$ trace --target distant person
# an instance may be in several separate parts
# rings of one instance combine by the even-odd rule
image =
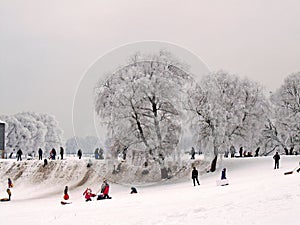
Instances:
[[[100,160],[104,159],[103,153],[104,155],[104,151],[101,147],[99,150],[99,159],[102,159]]]
[[[13,186],[12,180],[9,178],[8,179],[8,188],[12,188]]]
[[[52,155],[52,160],[55,160],[56,158],[56,154],[57,154],[55,149],[54,147],[51,151]]]
[[[239,152],[239,156],[242,157],[243,155],[243,147],[240,147]]]
[[[20,161],[18,160],[22,161],[22,155],[23,153],[21,149],[20,148],[17,152],[17,161]]]
[[[293,145],[290,149],[290,155],[294,155],[294,147]]]
[[[77,155],[79,158],[80,160],[82,156],[82,152],[80,148],[77,153]]]
[[[48,161],[45,157],[43,167],[47,166],[48,165]]]
[[[234,149],[236,148],[232,145],[231,144],[230,151],[231,158],[234,158],[236,149]]]
[[[43,160],[42,159],[43,152],[41,148],[39,148],[38,152],[39,160]]]
[[[95,159],[99,159],[99,148],[96,148],[94,153],[95,157]]]
[[[60,152],[61,160],[63,160],[64,151],[63,147],[60,147]]]
[[[279,169],[279,164],[280,156],[277,151],[276,153],[273,157],[273,158],[275,162],[274,170],[275,169]]]
[[[284,147],[285,153],[287,156],[289,153],[288,148],[286,147]]]
[[[191,152],[191,159],[195,159],[195,155],[196,153],[194,147],[192,147]]]
[[[200,185],[198,178],[198,170],[194,167],[193,166],[192,174],[192,178],[194,186],[196,186],[195,181],[197,181],[197,184]]]
[[[136,188],[135,187],[131,187],[131,191],[130,194],[134,194],[138,193]]]
[[[69,186],[65,186],[63,199],[65,200],[69,200],[68,187]]]
[[[221,173],[221,180],[227,179],[226,176],[226,168],[223,168],[222,172]]]
[[[9,158],[13,158],[12,157],[15,152],[15,149],[13,149],[9,156]]]
[[[258,157],[259,155],[260,147],[258,147],[255,151],[255,153],[254,157]]]

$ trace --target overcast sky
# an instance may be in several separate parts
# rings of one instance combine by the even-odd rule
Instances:
[[[112,49],[130,42],[146,40],[158,40],[171,42],[187,48],[196,54],[213,70],[222,69],[226,71],[248,77],[263,84],[269,91],[273,91],[279,87],[288,74],[300,71],[300,1],[296,0],[235,0],[204,1],[198,0],[193,1],[185,0],[118,0],[77,1],[53,0],[46,1],[38,0],[0,0],[0,95],[1,105],[0,114],[12,114],[28,110],[54,114],[65,132],[66,139],[72,135],[72,110],[73,98],[81,78],[90,65],[98,58]]]

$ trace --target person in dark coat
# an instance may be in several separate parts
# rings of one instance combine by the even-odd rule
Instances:
[[[258,157],[259,156],[259,152],[260,148],[259,146],[255,151],[255,153],[254,157]]]
[[[239,152],[240,157],[244,156],[243,155],[243,147],[240,147]]]
[[[191,152],[191,159],[195,159],[195,155],[196,153],[194,147],[192,147]]]
[[[56,156],[57,152],[56,154],[56,151],[54,147],[52,150],[52,160],[55,160]]]
[[[275,162],[274,169],[279,169],[279,164],[280,156],[277,151],[276,153],[273,157],[273,158]]]
[[[222,172],[221,173],[221,180],[227,179],[226,176],[226,168],[223,168]]]
[[[77,154],[79,158],[80,160],[82,156],[82,152],[80,148],[77,153]]]
[[[198,171],[194,166],[192,172],[192,177],[194,186],[196,186],[195,181],[197,181],[197,184],[200,185],[198,178]]]
[[[64,151],[63,147],[60,147],[60,152],[61,160],[63,160]]]
[[[21,149],[20,148],[17,152],[17,161],[20,161],[18,160],[22,161],[22,155],[23,153]]]
[[[12,188],[13,186],[13,184],[10,178],[8,178],[8,188]]]
[[[135,187],[131,187],[131,191],[130,194],[134,194],[138,193],[136,188]]]
[[[41,148],[39,148],[38,152],[39,160],[42,160],[42,156],[43,152]]]

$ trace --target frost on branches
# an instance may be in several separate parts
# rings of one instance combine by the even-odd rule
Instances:
[[[286,154],[290,154],[300,146],[300,73],[290,74],[284,81],[284,84],[274,93],[271,96],[271,101],[273,104],[273,119],[268,121],[270,122],[265,126],[264,134],[267,143],[273,150],[277,147],[280,147],[281,152],[283,149]]]
[[[21,148],[24,153],[31,153],[36,151],[40,148],[47,149],[57,148],[62,145],[63,141],[63,133],[62,129],[58,125],[58,123],[54,117],[50,115],[38,113],[30,112],[24,112],[13,115],[6,115],[0,116],[0,119],[6,122],[6,147],[13,149],[17,149]]]
[[[162,51],[155,55],[143,56],[137,54],[132,57],[128,65],[121,68],[114,73],[108,75],[104,83],[99,83],[95,90],[95,110],[102,124],[107,131],[107,139],[109,139],[112,156],[117,157],[118,153],[123,153],[123,159],[137,166],[144,167],[144,171],[152,169],[150,165],[159,165],[162,179],[170,176],[172,172],[171,168],[167,166],[166,161],[176,152],[180,139],[184,114],[183,107],[183,103],[186,99],[186,93],[193,82],[192,78],[186,73],[187,67],[173,58],[169,52]]]
[[[210,171],[215,171],[218,154],[223,153],[225,149],[229,149],[232,144],[243,146],[249,146],[258,142],[262,128],[267,118],[266,117],[269,107],[267,99],[263,93],[263,89],[256,83],[245,79],[241,79],[237,76],[220,71],[204,77],[201,81],[200,86],[190,92],[186,108],[194,114],[191,124],[200,146],[205,149],[213,149],[213,159],[211,165]]]

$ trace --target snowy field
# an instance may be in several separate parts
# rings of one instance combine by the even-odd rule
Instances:
[[[113,199],[99,201],[85,202],[82,194],[86,186],[78,187],[70,190],[71,205],[60,205],[65,183],[45,186],[32,185],[18,182],[12,190],[12,202],[0,202],[0,224],[19,225],[65,225],[128,224],[133,225],[138,224],[196,224],[219,225],[243,225],[250,224],[265,225],[269,224],[276,225],[295,225],[300,224],[299,218],[300,194],[300,174],[296,173],[284,176],[284,172],[292,170],[299,164],[300,156],[282,156],[279,170],[273,170],[273,159],[269,157],[224,159],[218,172],[210,173],[200,176],[200,186],[193,186],[190,177],[174,183],[155,185],[144,187],[138,187],[138,194],[130,195],[130,188],[112,183],[110,193]],[[230,186],[217,186],[216,181],[220,176],[221,167],[226,167]],[[5,190],[6,184],[1,183],[0,198],[7,196]],[[98,184],[94,183],[91,188],[96,191],[101,185],[100,180]]]

